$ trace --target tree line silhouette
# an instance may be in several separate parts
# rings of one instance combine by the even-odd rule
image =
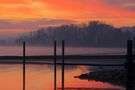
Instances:
[[[62,40],[65,40],[66,42],[66,46],[72,46],[95,47],[126,47],[127,38],[128,40],[134,33],[128,30],[124,30],[123,28],[117,28],[113,26],[102,22],[96,21],[91,21],[91,22],[80,24],[73,24],[67,25],[55,26],[44,28],[40,28],[39,30],[32,32],[31,32],[27,35],[21,37],[15,40],[15,43],[20,44],[24,41],[31,45],[41,45],[48,46],[52,45],[53,41],[56,40],[59,42]]]

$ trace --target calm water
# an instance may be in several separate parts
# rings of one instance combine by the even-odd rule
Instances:
[[[27,65],[26,80],[26,90],[53,90],[53,66],[47,65]],[[119,88],[120,90],[124,89],[123,88],[116,86],[111,85],[106,83],[91,81],[75,79],[74,77],[75,75],[79,75],[80,73],[84,73],[88,72],[87,67],[85,66],[76,66],[72,67],[66,67],[65,74],[65,87],[68,88]],[[1,63],[0,68],[0,90],[22,90],[22,65],[17,64],[15,65],[2,65]],[[58,67],[57,76],[57,88],[61,88],[61,71],[60,67]]]
[[[53,90],[53,79],[54,81],[53,74],[54,76],[53,70],[53,66],[51,65],[30,65],[30,64],[25,67],[27,67],[26,76],[26,90]],[[91,67],[85,66],[66,66],[65,75],[65,87],[67,88],[116,88],[120,90],[124,90],[124,88],[118,86],[114,86],[107,83],[98,82],[94,81],[80,80],[73,77],[81,74],[89,72]],[[22,65],[20,64],[16,64],[12,65],[8,64],[0,64],[0,90],[22,90]],[[126,50],[122,48],[66,48],[66,54],[84,54],[82,55],[89,54],[124,54],[127,52],[125,52]],[[26,55],[52,55],[53,53],[53,48],[35,47],[27,47],[26,51]],[[22,55],[22,48],[20,47],[2,47],[4,46],[0,47],[0,54],[1,56],[13,55]],[[58,66],[57,71],[57,88],[61,88],[61,68],[62,67]],[[58,48],[58,54],[61,54],[61,50],[62,49]],[[71,89],[74,90],[78,90],[76,89]],[[92,89],[88,89],[90,90]]]
[[[65,53],[68,55],[77,55],[75,54],[79,55],[77,54],[82,55],[86,55],[95,54],[93,55],[97,54],[95,55],[110,54],[126,54],[126,49],[124,48],[89,48],[85,47],[87,48],[79,47],[74,48],[76,47],[72,48],[65,48]],[[30,47],[26,47],[26,55],[53,55],[53,48],[51,47],[32,47],[28,46]],[[22,55],[22,47],[20,46],[0,46],[0,56],[7,55]],[[61,47],[58,47],[57,50],[57,54],[60,55],[61,53]]]

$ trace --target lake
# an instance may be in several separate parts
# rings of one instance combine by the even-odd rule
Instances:
[[[65,50],[65,54],[68,55],[102,55],[106,54],[104,55],[112,54],[110,55],[115,54],[126,54],[126,49],[124,48],[96,48],[92,47],[94,48],[90,47],[92,48],[86,47],[66,47]],[[53,48],[51,47],[38,47],[26,46],[26,55],[53,55]],[[0,56],[3,56],[8,55],[6,56],[12,55],[10,56],[16,55],[20,55],[18,56],[22,55],[22,50],[23,50],[21,46],[0,46]],[[61,47],[58,47],[57,50],[57,54],[60,55],[61,55]]]
[[[65,88],[67,88],[67,90],[92,90],[94,89],[91,88],[95,88],[94,90],[97,90],[95,89],[97,88],[109,90],[113,89],[120,90],[125,90],[123,87],[111,85],[112,84],[106,83],[93,81],[81,80],[73,77],[84,73],[86,73],[95,69],[94,67],[84,66],[76,65],[78,66],[72,66],[68,65],[70,66],[65,66]],[[42,65],[28,64],[26,67],[26,90],[53,90],[53,86],[54,80],[53,76],[54,74],[53,65],[49,65],[43,64]],[[22,90],[22,65],[20,64],[0,64],[0,86],[1,84],[0,90]],[[122,48],[66,48],[66,55],[87,55],[94,54],[98,55],[107,54],[126,54],[126,49]],[[26,47],[26,55],[53,55],[53,48],[49,47]],[[0,56],[11,56],[16,55],[21,56],[22,54],[22,47],[10,46],[12,47],[1,46],[0,49]],[[61,88],[61,67],[60,64],[57,68],[57,88]],[[60,55],[61,53],[61,49],[59,46],[57,53]],[[99,60],[100,61],[95,61],[97,62],[101,61]]]
[[[53,90],[53,85],[54,81],[53,74],[54,76],[53,66],[49,65],[30,65],[30,64],[25,67],[27,68],[26,75],[26,90]],[[107,83],[105,83],[93,81],[82,80],[74,78],[74,76],[79,75],[82,73],[85,73],[89,71],[86,66],[73,66],[69,67],[68,65],[65,70],[65,88],[74,88],[70,90],[78,90],[76,89],[75,88],[111,88],[116,89],[116,88],[120,90],[124,90],[124,88],[118,86],[114,86]],[[0,90],[22,90],[22,65],[18,64],[12,65],[5,65],[1,64],[0,67]],[[61,70],[60,65],[57,69],[57,88],[61,88]],[[88,89],[90,90],[92,89]]]

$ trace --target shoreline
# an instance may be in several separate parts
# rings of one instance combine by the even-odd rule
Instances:
[[[76,76],[73,78],[77,78],[90,81],[91,80],[100,81],[101,82],[105,82],[109,83],[113,85],[118,85],[124,87],[126,87],[127,77],[126,79],[127,75],[126,77],[127,73],[126,69],[113,69],[111,70],[103,70],[91,72],[79,75],[80,76]],[[135,76],[135,73],[134,74]]]
[[[118,62],[112,63],[97,63],[92,62],[92,58],[94,61],[94,59],[98,59],[102,60],[107,61],[110,59],[111,61],[115,59],[117,60],[118,59],[125,59],[126,57],[126,55],[97,55],[99,56],[95,55],[90,55],[92,56],[88,55],[66,55],[64,56],[65,62],[66,60],[65,65],[79,65],[94,66],[124,66],[124,61],[120,61],[118,64]],[[58,59],[57,60],[57,64],[61,64],[61,60],[63,57],[60,55],[59,55],[55,57],[53,55],[49,55],[47,56],[25,56],[26,64],[54,64],[54,58]],[[0,64],[22,64],[23,62],[23,56],[0,56]],[[135,56],[134,57],[135,59]]]

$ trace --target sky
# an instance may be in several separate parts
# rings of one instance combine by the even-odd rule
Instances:
[[[0,36],[17,35],[21,34],[25,32],[29,32],[35,30],[36,30],[41,27],[51,26],[64,24],[77,23],[85,22],[95,20],[99,20],[113,25],[117,27],[126,26],[131,26],[135,25],[135,0],[0,0]]]

